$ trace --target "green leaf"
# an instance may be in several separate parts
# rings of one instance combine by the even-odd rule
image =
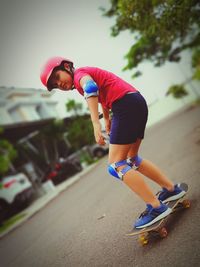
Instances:
[[[184,86],[182,85],[172,85],[168,90],[166,94],[167,95],[171,95],[176,98],[178,99],[184,97],[188,95],[188,93]]]
[[[129,70],[137,68],[139,64],[148,61],[152,62],[155,66],[160,67],[166,62],[178,62],[181,58],[181,52],[187,49],[196,51],[193,56],[192,65],[195,69],[199,66],[200,42],[200,17],[199,13],[200,7],[200,1],[194,0],[185,0],[181,1],[173,0],[121,0],[110,0],[111,7],[106,12],[105,8],[103,12],[105,16],[110,17],[115,21],[111,29],[112,36],[118,36],[123,30],[128,30],[133,38],[132,44],[126,56],[127,63],[123,69],[124,70]],[[197,69],[194,75],[194,79],[199,79],[199,73]],[[137,75],[133,74],[133,78],[137,78]]]

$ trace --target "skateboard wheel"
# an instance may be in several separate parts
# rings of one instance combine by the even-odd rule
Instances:
[[[147,245],[149,240],[148,241],[148,236],[146,235],[141,235],[140,237],[139,235],[139,240],[138,240],[141,245],[143,246]]]
[[[167,229],[164,227],[159,230],[159,234],[161,238],[166,238],[168,234]]]
[[[186,200],[183,200],[182,204],[184,208],[190,208],[191,204],[189,200],[188,199],[184,199]]]

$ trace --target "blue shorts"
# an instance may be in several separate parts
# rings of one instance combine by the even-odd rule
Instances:
[[[112,119],[110,138],[110,144],[130,144],[135,143],[138,138],[143,140],[147,120],[148,116],[148,108],[145,100],[142,95],[138,92],[134,93],[129,93],[125,95],[120,99],[113,102],[112,107],[113,118]]]

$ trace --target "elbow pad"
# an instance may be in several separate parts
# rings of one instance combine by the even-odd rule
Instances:
[[[98,93],[99,89],[96,83],[92,80],[87,80],[89,81],[85,81],[87,82],[83,85],[84,95],[86,99],[92,96],[98,96]]]

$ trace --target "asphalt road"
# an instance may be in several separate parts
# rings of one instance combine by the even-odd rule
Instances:
[[[190,188],[188,196],[191,200],[192,205],[190,209],[176,214],[170,221],[168,238],[162,240],[158,239],[152,240],[146,248],[139,245],[136,238],[124,235],[131,230],[132,223],[145,207],[142,201],[123,184],[108,175],[106,169],[107,157],[100,161],[99,165],[52,201],[44,208],[21,226],[0,240],[0,267],[17,266],[25,267],[88,266],[123,266],[145,267],[152,266],[195,267],[200,266],[200,227],[200,201],[200,112],[200,106],[180,113],[154,126],[147,131],[145,140],[141,149],[141,156],[150,159],[160,166],[169,177],[175,182],[187,182]],[[148,180],[147,180],[155,192],[160,188]]]

